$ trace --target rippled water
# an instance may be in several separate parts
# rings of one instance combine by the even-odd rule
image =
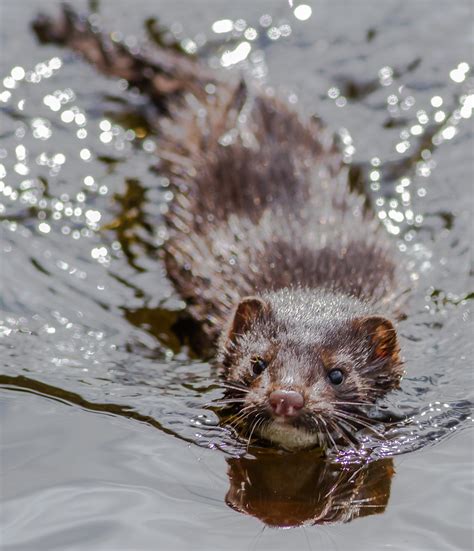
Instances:
[[[156,33],[158,15],[190,54],[198,49],[213,66],[246,73],[273,86],[308,114],[316,113],[342,135],[353,165],[351,183],[367,200],[412,262],[413,294],[400,329],[407,371],[401,390],[388,398],[384,407],[408,419],[393,428],[384,442],[363,435],[368,464],[346,454],[324,461],[315,452],[289,455],[254,449],[251,457],[240,457],[246,446],[218,425],[217,417],[203,405],[220,395],[211,366],[197,358],[172,328],[185,306],[167,281],[156,251],[162,243],[161,213],[169,197],[155,170],[157,152],[145,118],[146,102],[121,82],[104,78],[71,53],[52,46],[39,47],[28,26],[41,6],[36,2],[4,3],[0,27],[3,55],[1,59],[0,204],[1,297],[0,320],[3,496],[3,545],[9,549],[272,549],[290,545],[313,549],[378,549],[388,544],[395,549],[469,549],[472,544],[472,435],[471,431],[473,329],[470,312],[473,296],[472,266],[473,152],[472,3],[457,1],[447,11],[441,2],[361,2],[350,10],[346,2],[313,2],[310,9],[296,2],[135,2],[75,2],[76,9],[99,9],[100,18],[93,19],[133,47],[147,30]],[[282,532],[268,527],[306,525]],[[54,13],[57,3],[49,2],[46,9]]]

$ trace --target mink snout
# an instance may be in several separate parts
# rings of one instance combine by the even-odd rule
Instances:
[[[288,390],[276,390],[271,393],[269,397],[269,403],[274,414],[278,416],[289,417],[293,417],[297,416],[304,405],[304,398],[299,392]]]

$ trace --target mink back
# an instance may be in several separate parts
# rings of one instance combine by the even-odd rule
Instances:
[[[313,119],[305,123],[282,101],[266,94],[250,94],[242,81],[233,87],[223,84],[211,95],[185,97],[163,123],[160,170],[169,179],[174,195],[166,217],[169,234],[164,250],[167,271],[176,288],[187,301],[191,315],[202,324],[209,345],[214,344],[231,310],[242,296],[288,288],[325,289],[350,295],[372,303],[390,302],[396,290],[397,255],[390,241],[369,212],[364,211],[362,199],[348,191],[347,170],[331,133]]]

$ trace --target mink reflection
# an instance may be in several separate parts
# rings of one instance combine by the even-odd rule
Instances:
[[[321,457],[318,451],[307,451],[295,453],[276,453],[272,451],[260,451],[255,456],[228,459],[228,472],[230,487],[226,496],[226,503],[234,510],[257,518],[265,524],[274,527],[293,527],[304,525],[346,523],[358,518],[384,512],[390,496],[391,479],[394,473],[393,461],[390,457],[364,465],[345,465],[331,462]]]

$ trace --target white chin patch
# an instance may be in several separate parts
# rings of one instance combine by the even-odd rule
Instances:
[[[319,445],[322,440],[318,432],[308,432],[305,430],[300,428],[296,428],[288,424],[275,422],[269,424],[264,426],[259,432],[261,437],[278,445],[283,448],[290,450],[309,448]]]

